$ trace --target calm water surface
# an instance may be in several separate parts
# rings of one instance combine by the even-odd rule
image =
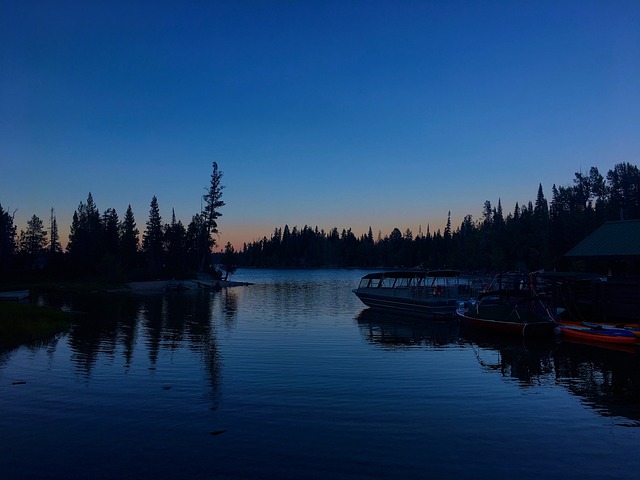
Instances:
[[[533,344],[474,337],[460,331],[456,322],[428,321],[377,313],[364,307],[351,291],[365,272],[334,270],[304,271],[240,270],[234,279],[256,284],[215,292],[191,292],[150,296],[111,295],[46,300],[88,314],[65,335],[45,344],[0,352],[0,475],[4,478],[330,478],[359,479],[384,478],[638,478],[640,468],[640,363],[638,353],[552,342]]]

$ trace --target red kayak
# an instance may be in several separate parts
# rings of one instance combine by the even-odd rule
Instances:
[[[636,336],[628,330],[623,328],[605,328],[565,324],[559,324],[562,335],[570,339],[586,340],[594,342],[600,342],[622,344],[635,344],[637,340]]]

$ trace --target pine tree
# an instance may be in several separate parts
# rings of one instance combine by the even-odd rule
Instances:
[[[448,211],[448,213],[446,225],[444,232],[444,239],[447,241],[451,240],[452,236],[451,225],[451,211]]]
[[[501,203],[501,199],[499,197],[498,201],[498,205],[494,213],[493,217],[493,221],[496,226],[501,227],[504,225],[504,221],[503,210]]]
[[[223,173],[219,171],[217,163],[213,161],[213,171],[211,177],[210,185],[207,193],[203,197],[205,204],[203,212],[208,234],[211,235],[218,233],[217,226],[217,219],[222,215],[218,210],[225,205],[225,202],[221,200],[222,196],[222,191],[225,187],[221,183]]]
[[[487,199],[484,203],[483,214],[483,223],[486,227],[491,225],[493,220],[493,211],[491,206],[491,202]]]
[[[200,267],[201,271],[204,268],[205,260],[209,255],[212,247],[217,243],[212,236],[218,233],[218,227],[217,220],[222,214],[218,210],[226,204],[222,199],[222,192],[225,187],[222,185],[221,181],[223,174],[218,168],[217,162],[213,162],[213,170],[211,176],[210,185],[207,192],[203,197],[205,204],[202,213],[207,236],[207,243],[200,246],[202,255]]]
[[[230,242],[228,242],[225,247],[224,253],[223,253],[221,261],[225,272],[225,276],[224,280],[226,281],[229,275],[234,273],[237,269],[237,262],[238,264],[237,254],[234,249],[234,248]]]
[[[56,255],[62,252],[62,249],[59,241],[59,237],[56,217],[54,213],[54,208],[51,208],[50,213],[50,227],[49,250],[49,254],[52,256]]]
[[[27,223],[27,227],[26,231],[21,230],[19,237],[19,247],[20,253],[24,254],[32,258],[44,252],[47,246],[47,233],[41,219],[34,214],[31,219]]]
[[[120,254],[124,264],[129,269],[136,266],[139,246],[139,230],[137,229],[135,220],[131,205],[128,205],[124,218],[119,227],[119,244]]]
[[[3,210],[1,203],[0,206],[0,276],[7,273],[16,249],[16,227],[14,224],[14,216]]]
[[[99,211],[94,201],[91,193],[89,192],[86,205],[87,223],[89,238],[89,246],[91,247],[92,257],[96,262],[99,259],[103,245],[102,225]]]
[[[610,170],[607,175],[607,179],[609,187],[609,202],[612,213],[612,218],[616,220],[627,220],[640,218],[640,171],[637,166],[627,163],[616,164],[613,170]]]
[[[102,220],[103,238],[104,252],[111,255],[117,255],[119,250],[119,221],[116,209],[110,208],[103,213]]]
[[[185,262],[186,230],[180,221],[176,220],[175,211],[172,209],[172,218],[170,224],[165,225],[164,238],[166,257],[166,268],[169,274],[174,277],[181,277],[185,272]]]
[[[540,183],[539,185],[534,210],[534,215],[538,221],[544,221],[548,220],[549,216],[549,209],[547,201],[543,193],[542,185]]]
[[[162,268],[163,254],[163,234],[162,221],[159,210],[157,198],[154,195],[150,204],[150,209],[149,218],[146,224],[146,229],[143,235],[142,250],[146,258],[148,267],[153,276],[159,274]]]
[[[204,261],[209,256],[205,253],[209,252],[210,247],[204,219],[200,213],[193,216],[187,228],[186,239],[186,248],[189,268],[196,270],[203,271],[204,267]]]
[[[86,204],[81,201],[73,216],[67,249],[72,263],[78,271],[85,272],[95,270],[102,254],[102,249],[103,239],[100,215],[91,195],[89,192]]]

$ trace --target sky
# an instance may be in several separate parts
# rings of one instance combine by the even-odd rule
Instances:
[[[539,183],[550,200],[552,184],[570,185],[576,173],[596,166],[603,175],[618,163],[640,164],[640,1],[291,1],[58,1],[0,0],[0,206],[14,214],[19,231],[34,214],[49,224],[50,208],[54,208],[63,245],[74,210],[91,193],[100,212],[113,207],[122,219],[129,204],[142,233],[154,194],[164,222],[169,223],[172,213],[186,225],[199,210],[215,160],[223,174],[225,206],[221,209],[219,246],[230,242],[237,248],[271,234],[277,226],[351,229],[357,236],[373,229],[374,235],[443,228],[449,211],[454,230],[468,214],[478,221],[485,201],[501,202],[505,214],[536,198]]]

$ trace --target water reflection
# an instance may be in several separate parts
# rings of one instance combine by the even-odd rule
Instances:
[[[124,359],[124,372],[129,371],[136,360],[136,355],[146,355],[149,370],[156,370],[163,352],[168,354],[183,349],[188,349],[200,359],[209,382],[214,390],[218,388],[221,372],[221,361],[217,340],[217,327],[218,309],[220,309],[226,325],[231,326],[237,313],[237,298],[234,293],[224,290],[220,292],[206,292],[170,293],[148,296],[116,295],[102,295],[63,297],[49,296],[45,302],[83,313],[82,317],[72,327],[68,334],[67,342],[71,352],[71,361],[77,373],[89,380],[99,362],[115,365],[117,357]]]
[[[237,317],[238,305],[238,295],[236,290],[227,288],[221,291],[220,294],[222,297],[222,301],[225,323],[228,329],[229,328],[233,327],[234,322]]]
[[[566,343],[558,347],[555,357],[555,375],[556,381],[574,395],[580,398],[583,403],[593,408],[602,415],[608,417],[623,417],[632,421],[627,426],[640,426],[640,356],[636,353],[631,353],[624,351],[603,349],[585,345]]]
[[[523,387],[553,383],[555,342],[552,340],[503,337],[465,331],[459,341],[469,346],[475,353],[477,360],[483,371],[492,373],[497,371],[502,377],[515,380]]]
[[[373,344],[389,349],[412,347],[430,347],[445,348],[450,345],[458,343],[459,325],[457,321],[432,321],[417,317],[386,312],[368,308],[360,312],[356,318],[360,332],[366,340]]]
[[[563,343],[556,339],[539,340],[503,337],[465,331],[461,333],[455,320],[447,321],[432,321],[419,318],[366,309],[355,317],[361,334],[368,342],[385,349],[422,348],[468,348],[473,351],[481,371],[487,374],[502,376],[506,380],[515,380],[520,388],[536,386],[561,386],[583,403],[604,416],[625,418],[632,422],[624,425],[640,426],[640,356],[635,349],[624,350],[608,349],[597,346]]]
[[[58,344],[63,334],[56,334],[48,338],[40,339],[25,343],[13,343],[0,345],[0,369],[2,368],[11,360],[13,352],[21,348],[27,349],[31,352],[35,352],[39,350],[44,349],[49,355],[56,350]]]
[[[213,393],[219,391],[223,365],[220,344],[220,329],[236,330],[239,309],[248,312],[244,327],[258,331],[247,330],[245,338],[254,341],[253,334],[262,337],[275,327],[292,329],[317,332],[318,320],[324,321],[323,328],[330,329],[334,318],[353,318],[352,296],[346,287],[347,281],[335,282],[301,280],[268,283],[245,289],[224,289],[218,292],[196,291],[145,296],[120,295],[50,296],[39,300],[44,303],[85,314],[71,328],[63,342],[58,339],[22,347],[34,351],[43,349],[53,354],[57,349],[68,348],[73,372],[89,382],[100,365],[108,364],[112,375],[143,368],[153,372],[172,367],[162,363],[163,358],[186,351],[192,352]],[[467,349],[473,352],[479,373],[497,375],[521,388],[540,386],[561,387],[603,416],[627,418],[633,426],[640,425],[640,356],[636,350],[619,351],[554,341],[536,341],[488,336],[466,331],[460,333],[458,321],[434,321],[364,308],[354,316],[358,331],[368,345],[384,351],[408,349],[442,351],[442,368],[446,368],[447,352]],[[265,355],[285,355],[295,350],[297,346],[286,343],[296,336],[292,335],[271,348],[261,343]],[[10,362],[12,351],[0,352],[0,368]],[[336,335],[345,335],[344,323],[336,321]],[[358,347],[349,343],[333,342],[346,350]],[[322,340],[299,336],[311,345]],[[272,318],[278,319],[277,323],[263,321]]]
[[[5,450],[5,478],[36,478],[46,471],[49,477],[122,478],[214,477],[237,478],[418,478],[426,472],[438,478],[485,477],[512,474],[522,478],[536,478],[552,465],[557,476],[570,476],[587,468],[596,477],[623,478],[639,466],[634,450],[640,431],[617,426],[639,424],[639,358],[634,354],[549,342],[540,344],[460,333],[456,321],[437,322],[365,310],[349,288],[360,278],[360,272],[257,271],[254,285],[215,292],[178,292],[141,297],[126,295],[66,296],[50,302],[86,314],[56,344],[19,348],[0,359],[0,440]]]

